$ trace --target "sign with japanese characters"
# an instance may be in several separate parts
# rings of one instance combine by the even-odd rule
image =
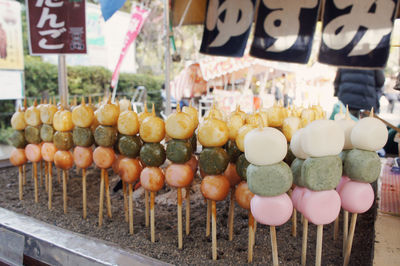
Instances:
[[[24,68],[23,52],[22,37],[21,14],[21,4],[15,1],[5,0],[0,0],[0,69],[15,70],[23,70]]]
[[[256,0],[208,0],[205,24],[202,42],[200,52],[207,54],[216,55],[240,57],[243,56],[250,30],[253,20]]]
[[[372,68],[380,68],[385,66],[388,58],[390,45],[390,38],[395,17],[396,7],[398,0],[326,0],[325,9],[323,16],[322,40],[318,60],[322,63],[339,66],[367,67]]]
[[[299,63],[307,63],[311,52],[312,43],[318,15],[320,0],[288,0],[284,1],[268,0],[261,0],[258,11],[254,38],[250,52],[252,56],[265,59]]]
[[[85,12],[85,0],[26,0],[28,22],[29,26],[29,42],[31,54],[84,54],[87,52],[86,39]]]

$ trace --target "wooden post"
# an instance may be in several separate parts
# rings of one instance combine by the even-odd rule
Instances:
[[[145,226],[148,227],[149,227],[149,195],[148,191],[144,190],[145,198]]]
[[[66,215],[67,211],[67,170],[63,170],[63,198],[64,212]]]
[[[132,190],[133,192],[132,184],[130,184],[128,185],[129,193],[129,201],[128,199],[129,205],[129,232],[132,236],[134,232],[133,225],[133,201]]]
[[[38,203],[38,185],[37,168],[37,163],[35,162],[33,162],[33,171],[34,187],[35,199],[35,203]]]
[[[178,204],[177,208],[178,222],[178,248],[181,249],[183,248],[183,239],[182,216],[182,190],[181,188],[177,188],[177,196]]]
[[[105,168],[104,173],[105,187],[106,197],[106,201],[107,213],[109,218],[112,218],[111,200],[110,198],[109,185],[108,171]]]
[[[190,187],[188,188],[186,188],[186,199],[185,197],[186,205],[186,213],[185,217],[186,221],[186,235],[189,235],[190,233]]]
[[[103,217],[103,210],[104,192],[104,174],[105,170],[103,169],[101,169],[101,176],[100,189],[99,206],[99,227],[103,226],[102,225]]]
[[[128,222],[129,222],[128,204],[127,189],[126,184],[123,180],[122,183],[122,184],[124,204],[125,221]]]
[[[51,210],[52,208],[52,162],[49,162],[48,171],[48,202],[48,209]]]
[[[83,168],[82,171],[82,185],[83,207],[83,219],[86,219],[87,215],[87,203],[86,186],[86,169]]]
[[[213,260],[217,260],[217,237],[216,218],[216,201],[212,200],[211,203],[212,222],[212,258]]]
[[[357,218],[357,213],[353,213],[352,216],[351,220],[350,229],[348,237],[347,242],[344,259],[344,266],[347,266],[349,263],[351,253],[352,245],[354,237],[355,230]]]
[[[233,237],[234,216],[234,210],[235,206],[234,204],[235,200],[234,196],[235,192],[235,187],[233,187],[231,188],[230,201],[228,217],[228,225],[229,237],[229,241],[232,241]]]
[[[309,220],[305,219],[303,221],[303,227],[302,244],[302,252],[301,261],[301,265],[304,266],[306,265],[306,257],[307,251],[308,233],[308,221]]]
[[[210,227],[211,211],[211,201],[207,199],[207,206],[206,223],[206,237],[210,236]]]
[[[316,252],[316,257],[315,264],[316,266],[320,266],[321,265],[322,251],[323,232],[323,225],[318,225],[317,228],[317,235]]]
[[[155,196],[155,192],[151,191],[150,194],[150,220],[151,238],[151,242],[155,243],[155,215],[154,210]]]
[[[18,178],[19,182],[18,180],[19,184],[19,199],[22,200],[23,200],[23,173],[22,173],[23,171],[22,166],[19,166],[19,180]]]

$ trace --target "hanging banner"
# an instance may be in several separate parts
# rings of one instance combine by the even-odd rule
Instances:
[[[239,57],[243,56],[250,30],[253,20],[256,0],[208,0],[202,42],[200,52],[205,54],[226,56]]]
[[[101,9],[104,20],[106,21],[116,12],[123,6],[126,0],[100,0]]]
[[[385,66],[388,59],[390,44],[390,39],[395,17],[395,13],[398,0],[326,0],[323,18],[322,40],[319,53],[319,62],[337,66],[365,67],[370,68],[381,68]]]
[[[313,37],[317,20],[320,0],[291,0],[287,1],[261,0],[258,11],[254,39],[251,47],[250,54],[255,57],[271,60],[299,63],[307,63],[311,52]]]
[[[0,0],[0,69],[17,70],[24,70],[23,52],[22,37],[21,14],[21,4],[15,1],[4,0]]]
[[[138,6],[132,6],[132,12],[130,21],[124,42],[120,56],[115,69],[112,76],[111,85],[112,88],[115,88],[118,82],[120,69],[123,60],[130,46],[135,40],[139,33],[144,23],[150,12],[150,9]]]
[[[86,54],[87,50],[86,41],[85,4],[85,0],[63,0],[59,1],[49,0],[38,0],[34,1],[26,0],[28,24],[29,24],[29,38],[30,54]]]

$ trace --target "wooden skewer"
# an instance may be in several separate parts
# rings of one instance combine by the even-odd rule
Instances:
[[[344,210],[343,221],[343,256],[345,255],[346,243],[347,243],[348,231],[348,211]]]
[[[125,221],[128,222],[129,222],[128,204],[127,189],[126,184],[123,180],[122,182],[123,196],[124,201],[124,205]]]
[[[43,180],[42,176],[43,168],[43,162],[41,159],[39,166],[40,180],[40,185],[42,188],[43,184]]]
[[[254,218],[250,210],[248,212],[248,224],[249,228],[248,237],[248,263],[251,263],[253,259],[253,252],[254,242],[253,244],[254,238],[253,240],[254,232]]]
[[[45,187],[45,191],[48,192],[48,166],[47,162],[44,162],[44,171]]]
[[[279,265],[278,254],[277,244],[276,235],[276,231],[275,226],[270,226],[270,230],[271,244],[272,249],[273,263],[274,266],[278,266]]]
[[[86,181],[86,169],[83,168],[82,171],[82,191],[83,209],[83,219],[86,219],[87,215],[87,203],[86,186],[87,188]]]
[[[151,238],[151,242],[155,243],[155,217],[154,210],[155,196],[155,192],[151,191],[150,194],[150,220]]]
[[[318,225],[317,228],[317,235],[316,252],[316,257],[315,264],[316,266],[320,266],[321,264],[322,253],[322,249],[323,231],[323,225]]]
[[[149,195],[148,191],[145,190],[144,195],[145,193],[145,226],[148,227],[149,227]]]
[[[48,207],[50,211],[52,208],[52,162],[47,163],[49,164],[48,169],[48,176],[49,174],[48,179]]]
[[[106,170],[104,170],[105,187],[106,197],[106,201],[107,213],[109,218],[112,218],[111,199],[110,198],[109,186],[109,182],[108,171]]]
[[[132,197],[133,191],[132,193],[133,189],[132,184],[130,184],[128,185],[129,195],[129,201],[128,199],[129,205],[129,232],[132,236],[134,231],[133,226],[133,195]]]
[[[254,218],[254,227],[253,231],[252,240],[253,248],[255,245],[255,238],[257,227],[257,222]]]
[[[351,221],[349,234],[347,240],[346,251],[345,249],[344,264],[342,265],[347,266],[349,263],[351,253],[352,245],[354,237],[355,230],[357,218],[357,213],[353,213],[352,216]]]
[[[19,199],[22,200],[23,200],[23,173],[22,166],[19,166],[18,170],[19,168]]]
[[[67,171],[65,170],[63,170],[63,195],[64,209],[64,213],[67,213]]]
[[[38,203],[38,185],[37,168],[37,163],[35,162],[33,162],[33,171],[34,187],[35,199],[35,203]]]
[[[100,190],[99,207],[99,227],[103,226],[102,225],[103,217],[103,210],[104,192],[104,174],[105,170],[103,169],[101,169],[101,175]]]
[[[293,237],[297,237],[297,211],[294,207],[293,209],[292,218],[292,235]]]
[[[216,201],[212,200],[211,202],[212,224],[212,258],[213,260],[217,260],[217,238],[216,219]]]
[[[23,185],[26,185],[26,164],[25,164],[22,166],[23,170]]]
[[[61,177],[59,176],[61,176],[60,171],[59,167],[58,169],[57,167],[57,180],[60,185],[61,181]]]
[[[235,205],[234,204],[235,200],[234,196],[235,192],[235,187],[232,187],[230,197],[230,201],[228,217],[228,223],[229,237],[229,241],[232,241],[233,237],[234,216],[234,209]]]
[[[304,266],[306,265],[306,258],[307,250],[308,232],[308,221],[309,220],[305,219],[303,221],[303,227],[302,244],[302,252],[301,261],[301,265]]]
[[[211,201],[207,199],[207,207],[206,224],[206,237],[210,236],[210,227],[211,211]]]
[[[190,233],[190,187],[188,188],[186,188],[186,213],[185,217],[186,221],[186,225],[185,232],[186,230],[186,235],[189,235]]]
[[[338,237],[339,227],[339,216],[338,216],[335,221],[334,224],[334,231],[333,240],[336,241]]]
[[[183,248],[183,235],[182,230],[183,232],[182,223],[182,190],[181,188],[177,188],[177,196],[178,204],[177,208],[178,222],[178,248],[181,249]]]

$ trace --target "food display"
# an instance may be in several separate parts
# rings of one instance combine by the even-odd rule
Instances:
[[[192,120],[192,116],[185,112],[182,112],[178,103],[175,113],[169,115],[165,123],[166,134],[172,138],[167,144],[166,154],[167,158],[171,163],[166,169],[165,175],[167,184],[172,187],[177,188],[177,198],[178,232],[178,248],[183,249],[183,238],[182,215],[182,188],[188,188],[192,183],[194,176],[194,172],[192,168],[189,164],[185,164],[192,158],[192,147],[190,139],[194,132],[196,126],[194,121]]]

